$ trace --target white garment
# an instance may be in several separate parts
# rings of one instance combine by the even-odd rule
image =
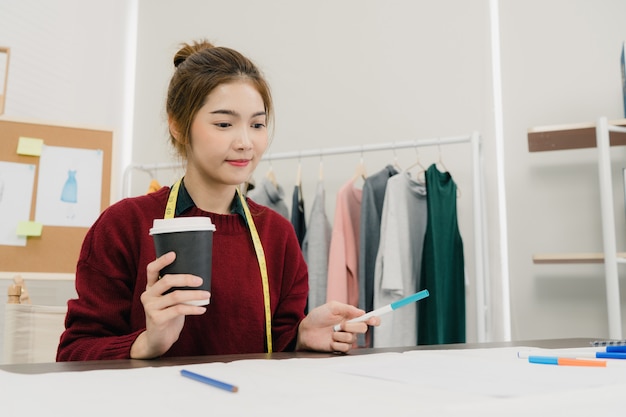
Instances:
[[[426,185],[417,182],[410,177],[410,173],[406,172],[389,178],[383,204],[380,240],[375,266],[374,289],[374,308],[379,308],[412,294],[418,291],[421,266],[423,242],[427,223]],[[390,347],[417,345],[417,304],[413,303],[381,317],[381,325],[374,328],[374,347]]]

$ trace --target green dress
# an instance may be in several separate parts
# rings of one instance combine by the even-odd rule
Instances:
[[[457,187],[449,172],[440,172],[434,163],[426,171],[426,182],[428,215],[423,250],[420,289],[428,289],[431,296],[419,302],[418,315],[418,344],[423,345],[456,343],[464,343],[466,339],[465,312],[464,264],[463,245],[457,222]]]

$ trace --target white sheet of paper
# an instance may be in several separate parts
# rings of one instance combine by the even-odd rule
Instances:
[[[32,164],[28,164],[0,161],[0,220],[0,245],[19,246],[26,246],[27,238],[16,234],[18,223],[21,221],[28,221],[30,215],[33,191],[36,166]]]
[[[48,226],[82,227],[90,227],[100,213],[102,182],[103,152],[98,150],[48,146],[44,145],[40,158],[35,217],[36,221]]]

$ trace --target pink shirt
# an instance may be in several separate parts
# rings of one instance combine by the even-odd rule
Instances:
[[[359,292],[358,273],[359,260],[358,256],[362,190],[354,187],[355,179],[353,178],[340,188],[337,195],[334,221],[331,238],[329,257],[327,292],[327,301],[338,301],[358,307]]]

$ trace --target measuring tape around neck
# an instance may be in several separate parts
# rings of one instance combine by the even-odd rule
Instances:
[[[266,260],[263,247],[261,243],[260,238],[245,198],[237,187],[237,193],[241,201],[248,224],[255,250],[261,274],[263,290],[265,316],[266,334],[267,347],[268,353],[272,353],[271,315],[270,300],[269,284]]]
[[[260,270],[262,282],[264,303],[265,320],[266,334],[267,352],[272,353],[271,311],[269,286],[269,282],[265,254],[260,238],[245,198],[237,187],[237,194],[242,205],[254,247]],[[172,187],[167,202],[164,218],[173,218],[175,215],[176,203],[180,186],[182,180],[178,180]]]

